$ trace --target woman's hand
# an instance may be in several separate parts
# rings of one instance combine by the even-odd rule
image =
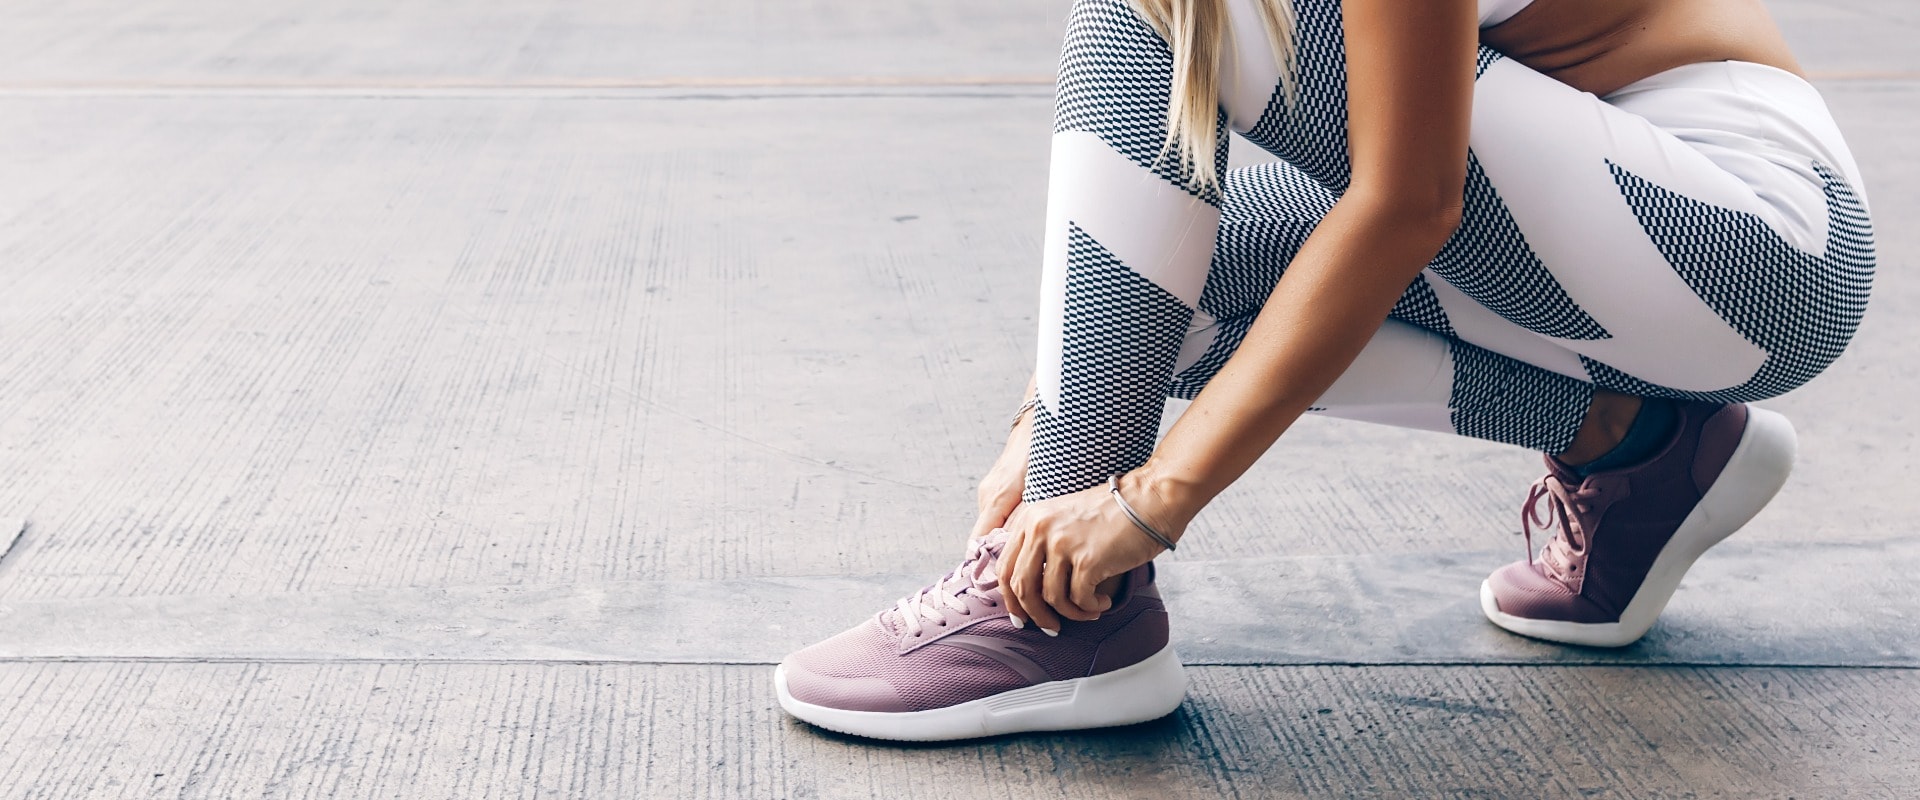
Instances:
[[[1028,446],[1031,435],[1031,415],[1014,427],[1003,450],[981,481],[977,492],[978,515],[969,538],[978,538],[1005,524],[1009,517],[1020,504],[1027,470]]]
[[[977,491],[978,514],[969,538],[979,538],[1004,525],[1012,513],[1020,504],[1025,482],[1034,415],[1028,405],[1023,405],[1009,434],[1003,450],[981,481]],[[1030,381],[1026,395],[1031,399],[1034,388]]]
[[[1004,596],[1016,627],[1029,620],[1051,635],[1058,635],[1062,617],[1077,621],[1093,621],[1111,607],[1111,590],[1100,585],[1151,560],[1165,549],[1133,524],[1110,495],[1105,482],[1089,489],[1023,505],[1004,526],[1010,534],[997,566]],[[1159,500],[1134,473],[1121,478],[1121,492],[1154,525],[1176,520],[1179,526],[1159,528],[1176,542],[1190,517],[1184,514],[1171,521]]]
[[[1027,443],[1033,436],[1033,424],[1030,417],[1014,427],[1014,433],[1006,435],[1006,448],[987,470],[987,475],[979,481],[979,516],[973,519],[973,532],[969,539],[977,539],[1006,524],[1006,520],[1020,504],[1020,492],[1027,483]]]

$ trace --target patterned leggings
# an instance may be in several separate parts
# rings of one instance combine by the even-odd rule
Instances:
[[[1797,75],[1741,61],[1695,64],[1662,73],[1602,98],[1580,92],[1482,47],[1476,69],[1464,218],[1457,232],[1413,283],[1357,360],[1314,406],[1321,414],[1473,436],[1556,453],[1570,444],[1596,386],[1635,395],[1742,402],[1772,397],[1802,385],[1840,356],[1864,313],[1874,267],[1871,228],[1856,166],[1818,93]],[[1062,54],[1050,180],[1036,380],[1039,394],[1025,495],[1031,501],[1082,489],[1143,463],[1152,450],[1166,396],[1192,398],[1232,355],[1293,255],[1347,186],[1345,60],[1339,0],[1297,0],[1298,80],[1291,100],[1284,91],[1250,0],[1228,0],[1234,43],[1222,57],[1220,189],[1189,191],[1160,156],[1172,62],[1165,43],[1120,0],[1077,0]],[[1280,158],[1279,162],[1226,171],[1228,130]]]

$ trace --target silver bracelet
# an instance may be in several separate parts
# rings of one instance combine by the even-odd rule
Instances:
[[[1108,483],[1110,493],[1118,505],[1135,526],[1170,552],[1176,549],[1173,541],[1150,525],[1139,515],[1131,507],[1120,493],[1118,481],[1122,474],[1118,473],[1111,476]]]
[[[1038,406],[1039,400],[1037,391],[1033,396],[1025,400],[1018,408],[1013,416],[1009,430],[1016,429],[1028,412]]]

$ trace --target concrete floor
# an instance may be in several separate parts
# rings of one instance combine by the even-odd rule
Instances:
[[[1790,487],[1745,533],[1702,564],[1647,642],[1617,653],[1563,650],[1504,636],[1478,619],[1471,593],[1481,574],[1521,552],[1511,520],[1538,462],[1508,447],[1310,419],[1205,516],[1167,567],[1181,645],[1196,680],[1188,703],[1170,719],[1118,731],[920,747],[877,746],[806,728],[777,712],[767,665],[949,567],[1029,357],[1060,0],[858,5],[836,0],[684,4],[537,0],[297,3],[287,0],[13,0],[0,31],[0,628],[0,797],[712,797],[1917,797],[1920,784],[1920,548],[1911,537],[1920,315],[1920,154],[1920,16],[1903,0],[1769,0],[1854,142],[1880,223],[1881,271],[1870,316],[1850,354],[1813,385],[1773,403],[1800,426],[1804,455]]]

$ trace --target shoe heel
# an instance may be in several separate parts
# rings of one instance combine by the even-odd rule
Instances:
[[[1047,706],[1032,708],[1036,714],[1031,727],[1009,720],[1015,730],[1065,730],[1107,727],[1134,724],[1160,718],[1172,712],[1183,702],[1188,685],[1187,675],[1171,644],[1139,663],[1111,672],[1061,683],[1072,685],[1072,696],[1063,705],[1057,700]],[[1041,690],[1057,684],[1044,684],[1025,691]]]
[[[1742,527],[1767,505],[1789,478],[1797,453],[1797,434],[1790,420],[1780,413],[1750,406],[1747,431],[1718,478],[1696,508],[1704,535],[1691,538],[1695,557]]]
[[[1639,640],[1657,620],[1686,573],[1702,554],[1740,530],[1770,502],[1789,478],[1797,452],[1797,433],[1785,415],[1750,406],[1747,428],[1724,469],[1658,557],[1638,592],[1621,615],[1620,629],[1603,646],[1621,646]]]

